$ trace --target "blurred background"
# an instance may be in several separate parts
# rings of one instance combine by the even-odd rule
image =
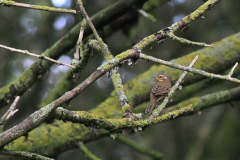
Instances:
[[[239,159],[240,155],[239,151],[240,145],[239,102],[232,102],[232,104],[226,104],[205,110],[198,115],[192,115],[165,123],[149,127],[146,131],[135,134],[129,138],[138,141],[140,145],[157,150],[164,155],[164,159],[172,160],[177,159]],[[0,6],[0,44],[19,49],[26,50],[33,53],[40,54],[45,50],[50,47],[82,19],[81,14],[75,15],[70,14],[56,13],[13,7],[8,7]],[[155,7],[144,6],[147,11],[155,17],[156,22],[152,22],[138,13],[132,22],[125,25],[121,28],[110,33],[99,32],[113,54],[116,55],[127,49],[129,49],[143,38],[160,30],[180,20],[203,4],[205,0],[172,0],[167,2],[159,1]],[[177,32],[178,36],[194,41],[204,42],[210,44],[220,40],[235,33],[239,32],[240,24],[240,13],[239,11],[240,1],[222,1],[204,14],[204,18],[200,19],[189,25],[190,29],[186,32]],[[8,128],[16,124],[38,109],[41,103],[69,69],[68,67],[53,65],[49,71],[27,92],[22,96],[18,106],[20,111],[6,124],[5,128]],[[37,58],[32,57],[0,48],[0,87],[4,86],[12,81],[27,69]],[[111,80],[104,75],[88,88],[79,96],[71,102],[70,110],[88,110],[94,108],[108,97],[113,90],[113,86]],[[143,160],[151,159],[144,155],[140,154],[128,147],[121,144],[109,137],[85,145],[101,159],[132,160],[136,159]],[[164,60],[169,60],[180,57],[191,52],[202,48],[202,47],[183,44],[168,39],[161,45],[154,44],[142,52]],[[124,83],[136,77],[137,75],[146,71],[153,65],[153,63],[140,60],[134,68],[124,65],[119,70]],[[50,0],[46,1],[28,0],[21,0],[21,3],[76,9],[75,1],[71,0]],[[101,55],[93,50],[91,59],[86,69],[83,70],[79,79],[76,84],[80,83],[101,65],[104,61]],[[118,0],[84,0],[83,2],[87,12],[90,16],[94,14],[117,1]],[[76,149],[61,154],[57,159],[61,160],[69,159],[70,154],[72,160],[86,158]],[[60,61],[70,64],[75,48],[70,51],[59,58]],[[238,85],[227,82],[223,85],[219,85],[212,90],[219,90],[228,89]],[[4,108],[0,107],[0,115],[4,114],[8,106]],[[209,92],[208,88],[205,92]]]

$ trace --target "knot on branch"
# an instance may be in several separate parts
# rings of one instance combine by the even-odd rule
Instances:
[[[107,73],[107,78],[110,78],[112,75],[117,74],[118,70],[118,67],[115,67],[113,68],[109,71]]]
[[[157,42],[158,44],[162,44],[163,42],[166,38],[166,37],[161,34],[163,33],[155,33],[155,38],[156,36]]]
[[[123,116],[123,118],[125,118],[133,120],[137,120],[137,117],[136,119],[130,110],[126,110]]]
[[[129,109],[130,109],[131,103],[128,101],[126,96],[123,96],[121,100],[120,98],[120,106],[122,106],[124,110]]]
[[[186,31],[190,28],[185,24],[186,23],[182,20],[178,22],[179,29],[182,31]]]
[[[208,4],[208,9],[210,12],[211,8],[215,5],[213,4]]]
[[[37,63],[31,68],[33,76],[36,78],[41,78],[43,73],[44,73],[42,62],[40,61],[41,62]]]
[[[127,63],[129,66],[134,67],[137,63],[139,58],[140,52],[141,54],[141,49],[134,47],[133,47],[130,52],[128,56],[124,59],[119,62],[122,64]]]
[[[142,115],[143,117],[142,113],[136,114],[132,113],[130,110],[126,109],[124,114],[123,117],[123,118],[127,118],[129,122],[133,121],[137,121],[142,119]],[[122,133],[123,135],[127,135],[135,133],[139,131],[142,131],[142,127],[140,126],[130,126],[132,127],[128,127],[124,129],[123,129]]]

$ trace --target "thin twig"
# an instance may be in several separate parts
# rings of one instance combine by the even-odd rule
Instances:
[[[141,15],[149,20],[154,23],[155,22],[157,21],[155,17],[152,15],[148,13],[144,10],[143,9],[139,9],[138,11]]]
[[[12,6],[25,8],[39,10],[52,12],[67,13],[73,14],[77,14],[77,11],[76,10],[68,9],[58,8],[46,6],[37,5],[33,5],[21,3],[16,2],[12,1],[4,0],[5,1],[0,1],[0,7],[1,5],[6,6]]]
[[[172,39],[180,42],[186,44],[196,45],[201,46],[208,47],[212,47],[212,45],[201,42],[197,42],[191,41],[187,39],[179,37],[170,32],[166,34],[166,37],[168,37]]]
[[[234,71],[238,64],[238,62],[236,62],[232,69],[230,71],[228,75],[229,78],[231,78],[231,76],[232,76]]]
[[[109,72],[109,73],[111,76],[117,95],[119,99],[120,105],[123,109],[125,114],[129,114],[130,108],[129,102],[127,99],[127,97],[124,92],[123,89],[122,81],[119,73],[118,72],[118,67],[116,67]],[[113,56],[108,48],[108,47],[101,38],[98,34],[96,29],[95,28],[85,9],[81,0],[76,0],[79,7],[83,15],[88,23],[94,34],[96,39],[97,39],[99,45],[103,54],[105,60],[108,61],[113,58]]]
[[[77,144],[80,150],[85,156],[88,160],[102,160],[96,156],[88,150],[88,148],[82,143],[84,142],[78,142]]]
[[[119,102],[121,107],[122,107],[124,113],[123,117],[128,118],[134,119],[132,118],[134,118],[131,113],[133,113],[130,110],[130,104],[124,91],[123,90],[123,86],[120,74],[118,73],[117,72],[118,67],[114,67],[110,72],[108,72],[111,76],[113,82],[114,88],[118,97]],[[96,40],[92,40],[88,42],[90,46],[98,51],[101,51],[102,49],[98,42]],[[104,57],[106,61],[108,60],[105,55]],[[105,54],[109,54],[111,53],[107,53]]]
[[[180,21],[175,23],[170,26],[163,29],[154,34],[154,36],[152,35],[149,36],[144,38],[141,42],[135,45],[134,48],[141,49],[139,50],[143,49],[143,47],[152,43],[153,42],[157,41],[160,43],[162,43],[166,37],[172,37],[173,34],[180,29],[180,30],[184,30],[182,29],[188,26],[187,25],[191,23],[201,16],[212,7],[220,1],[221,0],[209,0],[206,2],[193,12],[190,14],[186,16]],[[188,40],[186,42],[186,39],[183,39],[179,37],[177,39],[175,36],[175,40],[177,40],[181,42],[185,41],[184,42],[191,44],[195,44],[199,45],[199,44],[203,45],[208,46],[208,45],[204,43],[192,42]],[[153,40],[153,37],[157,38]]]
[[[187,74],[189,72],[185,71],[183,73],[175,84],[171,89],[161,105],[159,106],[154,110],[153,109],[152,115],[150,115],[148,119],[150,120],[154,117],[157,117],[163,109],[164,109],[168,102],[170,98],[173,94],[177,88],[179,88],[180,83],[182,82],[184,78]],[[199,56],[197,55],[193,60],[189,66],[191,68],[196,62]]]
[[[0,121],[0,125],[6,124],[5,123],[6,121],[15,114],[18,110],[17,108],[16,110],[16,106],[20,98],[20,96],[17,96],[14,101],[11,105],[7,112],[1,117]]]
[[[74,59],[78,61],[81,59],[81,54],[83,51],[83,45],[82,41],[85,27],[86,27],[86,20],[85,18],[82,20],[81,27],[79,35],[77,42],[76,48],[76,52],[74,54]]]
[[[102,39],[98,34],[96,29],[88,15],[86,11],[85,10],[85,9],[81,0],[76,0],[77,3],[82,13],[89,25],[94,34],[94,35],[98,42],[101,48],[102,53],[106,61],[107,61],[113,58],[113,56],[109,50],[107,45],[106,45]]]
[[[55,63],[59,65],[63,65],[73,68],[74,68],[76,67],[62,62],[61,61],[57,61],[48,57],[47,57],[43,55],[39,55],[32,53],[28,52],[27,50],[23,50],[17,49],[3,45],[0,44],[0,47],[8,50],[17,52],[26,54],[32,56],[36,57],[40,59],[44,59]]]
[[[85,12],[85,8],[83,6],[82,0],[76,0],[77,3],[83,15],[88,23],[94,34],[96,39],[98,40],[100,37],[97,32],[97,31],[94,26],[89,17],[86,11]]]
[[[197,74],[211,78],[216,78],[226,80],[237,83],[240,83],[240,80],[235,78],[232,78],[227,75],[220,75],[212,73],[211,73],[201,70],[194,68],[184,66],[175,64],[170,62],[155,58],[156,57],[149,56],[142,53],[140,53],[139,58],[158,63],[174,68],[181,70],[187,71],[192,73]],[[236,66],[236,63],[234,67],[233,66],[232,73],[235,68]]]
[[[81,27],[79,35],[78,42],[81,42],[83,38],[84,32],[84,30],[86,26],[86,19],[83,19],[81,25]]]

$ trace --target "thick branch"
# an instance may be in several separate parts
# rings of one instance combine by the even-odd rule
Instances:
[[[147,126],[162,123],[180,116],[186,114],[191,113],[192,111],[192,106],[190,105],[185,107],[178,110],[173,111],[155,118],[151,121],[145,120],[139,120],[135,121],[127,119],[109,119],[101,117],[97,115],[91,114],[87,112],[83,111],[71,111],[61,108],[56,109],[55,116],[53,116],[57,119],[65,121],[70,121],[74,123],[78,123],[83,124],[86,126],[93,126],[97,129],[104,129],[112,131],[122,130],[128,128],[133,128],[137,129],[137,130]]]

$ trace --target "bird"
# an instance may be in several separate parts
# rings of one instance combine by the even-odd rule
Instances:
[[[165,98],[169,92],[172,87],[172,85],[170,79],[166,76],[162,74],[159,74],[153,77],[154,78],[157,80],[157,84],[151,89],[150,97],[150,101],[148,106],[146,110],[145,109],[145,113],[147,113],[151,114],[153,109],[158,106],[156,106],[156,103],[159,101]]]

